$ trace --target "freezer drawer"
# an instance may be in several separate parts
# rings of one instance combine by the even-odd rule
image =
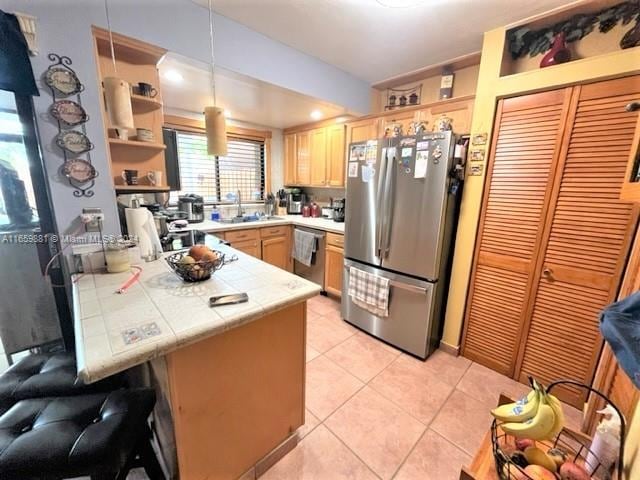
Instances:
[[[435,288],[437,284],[414,279],[348,260],[345,260],[342,302],[342,315],[345,320],[373,335],[405,351],[424,359],[437,347],[439,341],[438,334],[439,326],[434,318],[434,310]],[[354,303],[348,295],[349,273],[350,266],[390,279],[389,316],[385,318],[377,316],[363,309]]]

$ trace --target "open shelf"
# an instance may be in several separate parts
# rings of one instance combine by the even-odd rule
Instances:
[[[170,186],[163,186],[141,185],[115,185],[116,192],[136,193],[155,192],[166,192],[170,191]]]
[[[132,147],[144,149],[155,150],[163,150],[167,148],[164,144],[152,142],[146,142],[131,140],[124,140],[113,138],[109,138],[108,141],[111,146]]]
[[[132,107],[135,109],[142,109],[148,111],[162,108],[163,104],[159,101],[154,98],[135,94],[131,94]]]

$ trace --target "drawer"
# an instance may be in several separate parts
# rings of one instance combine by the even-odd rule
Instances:
[[[326,241],[328,245],[331,245],[340,248],[344,248],[344,235],[327,232]]]
[[[259,234],[258,229],[245,229],[243,230],[231,230],[225,232],[225,240],[233,244],[234,242],[251,240],[255,240],[259,239]]]
[[[261,238],[266,238],[274,236],[280,236],[287,235],[290,227],[287,225],[283,225],[279,226],[267,227],[260,229]]]

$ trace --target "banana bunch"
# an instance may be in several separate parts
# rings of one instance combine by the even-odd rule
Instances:
[[[554,396],[546,392],[544,388],[534,380],[532,390],[527,396],[516,402],[500,406],[491,411],[492,415],[501,422],[500,427],[504,432],[518,438],[524,438],[541,441],[553,439],[563,429],[565,418],[560,401]]]

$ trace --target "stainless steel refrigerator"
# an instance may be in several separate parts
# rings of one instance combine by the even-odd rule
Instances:
[[[371,334],[416,356],[425,358],[438,346],[448,285],[449,259],[456,218],[459,192],[453,194],[451,173],[454,169],[455,139],[451,131],[422,134],[408,137],[386,138],[351,144],[347,153],[348,166],[345,229],[345,260],[343,281],[342,310],[343,318]],[[349,271],[351,266],[390,279],[389,308],[387,317],[379,317],[355,304],[348,295]]]

